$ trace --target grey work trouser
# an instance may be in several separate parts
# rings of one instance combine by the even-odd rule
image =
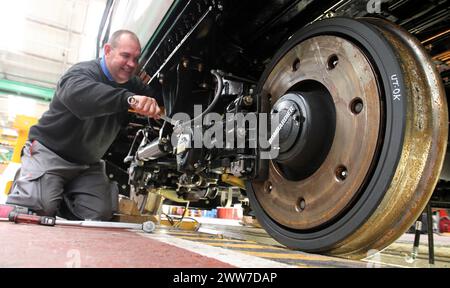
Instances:
[[[27,142],[23,150],[22,163],[19,177],[15,181],[6,203],[28,207],[40,215],[53,216],[57,215],[72,220],[88,219],[97,220],[109,220],[117,209],[118,193],[117,183],[109,181],[106,175],[104,162],[88,165],[75,164],[65,160],[37,141]]]

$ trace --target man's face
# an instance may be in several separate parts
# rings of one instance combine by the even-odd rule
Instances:
[[[127,34],[122,34],[117,41],[116,47],[112,47],[110,44],[106,44],[104,48],[105,57],[105,61],[109,71],[116,83],[125,83],[133,76],[137,66],[141,50],[140,44],[134,38]]]

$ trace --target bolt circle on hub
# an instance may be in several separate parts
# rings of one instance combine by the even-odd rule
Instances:
[[[267,78],[263,87],[271,96],[274,103],[271,110],[279,112],[294,107],[305,120],[297,131],[290,119],[280,132],[280,154],[270,162],[269,179],[275,185],[270,194],[257,195],[259,203],[270,217],[284,226],[294,229],[308,230],[333,221],[348,207],[356,196],[366,177],[377,149],[381,110],[375,72],[370,62],[358,46],[342,37],[334,36],[317,36],[301,42],[293,47],[283,55]],[[348,111],[355,94],[365,103],[367,108],[360,111],[359,119],[355,122],[355,116]],[[343,163],[348,163],[347,169],[355,172],[348,176],[345,181],[336,181],[336,168]],[[297,217],[296,201],[301,197],[309,204],[307,209],[302,212],[302,217]],[[336,64],[336,58],[329,55],[339,55],[339,64],[330,72],[328,65],[320,65],[331,60]],[[297,71],[293,72],[290,67],[295,58],[304,60]]]

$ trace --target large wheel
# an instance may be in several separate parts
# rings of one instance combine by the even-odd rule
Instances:
[[[263,74],[258,87],[260,98],[260,111],[292,115],[279,132],[279,156],[269,162],[268,180],[248,182],[247,190],[251,205],[259,221],[271,236],[284,245],[296,249],[355,258],[364,257],[369,250],[383,248],[394,241],[409,228],[424,208],[438,180],[447,145],[448,119],[446,100],[440,77],[419,42],[401,28],[380,19],[359,19],[333,18],[314,23],[293,35],[277,53]]]

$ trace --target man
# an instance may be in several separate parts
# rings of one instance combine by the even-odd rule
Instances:
[[[48,110],[43,115],[36,126],[30,128],[29,139],[23,150],[21,170],[6,203],[28,207],[39,215],[53,216],[58,215],[68,219],[76,220],[80,219],[109,220],[117,204],[118,190],[117,185],[108,179],[105,172],[105,165],[101,158],[113,142],[127,116],[128,109],[133,108],[138,114],[159,119],[161,97],[155,99],[147,96],[154,96],[150,88],[146,86],[134,75],[141,51],[139,40],[134,33],[126,30],[119,30],[112,35],[110,41],[104,47],[104,58],[79,63],[70,68],[60,79]]]

